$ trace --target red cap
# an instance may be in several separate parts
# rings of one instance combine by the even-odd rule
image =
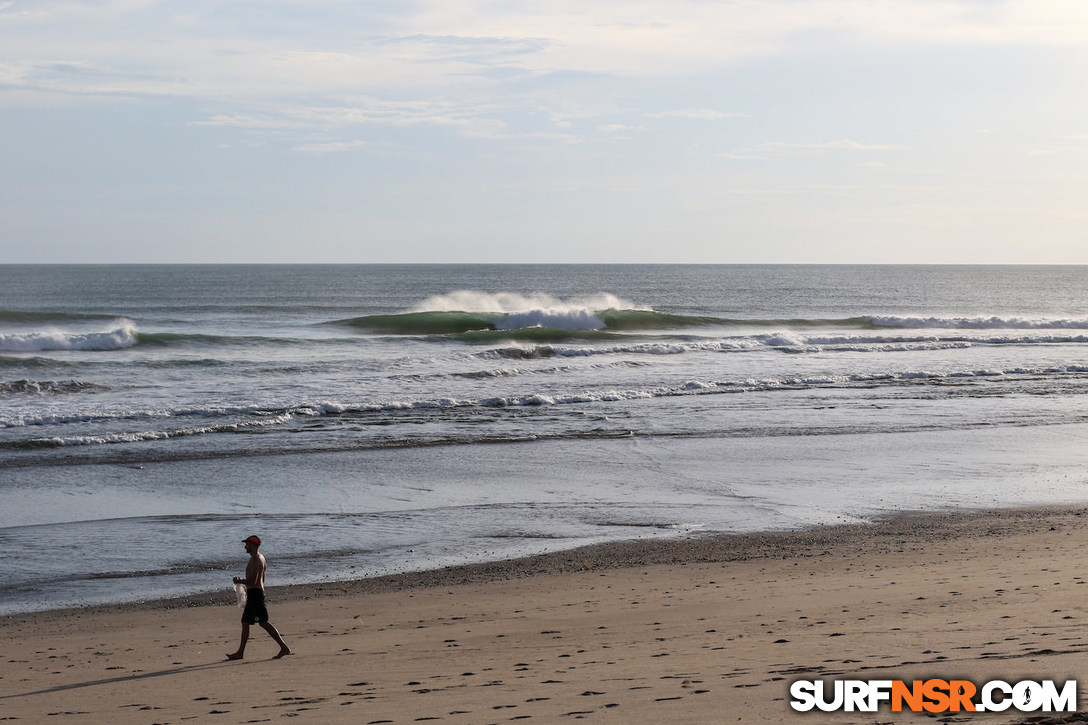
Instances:
[[[243,540],[243,543],[251,543],[255,544],[259,546],[262,543],[260,538],[256,535],[252,535]]]

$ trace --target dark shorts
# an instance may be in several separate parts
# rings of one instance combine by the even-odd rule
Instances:
[[[253,624],[261,622],[267,622],[269,618],[265,602],[264,591],[260,589],[247,589],[247,599],[245,607],[242,614],[241,621],[246,624]]]

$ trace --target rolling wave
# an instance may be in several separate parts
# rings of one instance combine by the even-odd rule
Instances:
[[[364,316],[332,321],[328,324],[347,326],[377,334],[404,335],[451,335],[492,331],[514,332],[537,328],[575,332],[609,330],[615,331],[667,329],[715,323],[714,319],[667,314],[637,307],[613,295],[604,293],[563,300],[541,293],[522,294],[509,292],[491,293],[469,290],[459,290],[447,294],[430,297],[403,313]]]
[[[62,366],[67,364],[54,359],[39,356],[31,357],[16,357],[0,355],[0,368],[10,367],[29,368],[27,367],[44,368],[53,368]]]
[[[0,395],[14,395],[18,394],[33,395],[51,395],[71,393],[94,392],[109,390],[107,386],[85,381],[75,380],[53,381],[43,381],[24,379],[10,382],[0,381]]]
[[[460,335],[462,340],[475,341],[483,338],[471,336],[482,333],[503,333],[492,337],[519,337],[541,333],[533,331],[548,330],[551,337],[574,336],[578,333],[646,332],[705,327],[809,327],[825,326],[874,327],[864,317],[841,320],[774,320],[752,319],[748,320],[672,314],[640,309],[570,310],[535,309],[514,313],[486,313],[455,311],[435,311],[365,316],[332,321],[326,324],[345,326],[376,334],[399,335]]]
[[[599,309],[580,308],[564,309],[535,308],[516,312],[481,312],[440,310],[364,316],[331,321],[327,324],[350,327],[370,333],[392,335],[460,335],[463,340],[474,342],[480,340],[479,333],[503,333],[508,337],[519,337],[531,330],[551,330],[551,337],[558,339],[563,333],[608,332],[646,332],[718,327],[799,330],[822,328],[869,330],[889,329],[1008,330],[1088,329],[1088,319],[1037,319],[990,317],[917,317],[862,315],[842,318],[739,318],[676,314],[644,309],[615,308]]]
[[[452,340],[475,345],[515,344],[478,353],[484,356],[523,359],[560,356],[571,357],[618,354],[671,355],[695,352],[742,352],[768,348],[789,353],[840,352],[894,352],[949,349],[983,345],[1088,344],[1088,321],[1063,320],[1050,322],[966,320],[944,319],[941,323],[903,318],[884,319],[882,329],[925,329],[935,334],[813,334],[811,329],[831,321],[748,321],[749,327],[779,327],[777,331],[726,337],[683,335],[630,335],[632,330],[666,330],[663,320],[676,317],[636,311],[616,322],[609,313],[602,313],[600,329],[586,322],[568,327],[537,324],[508,329],[465,313],[411,313],[349,320],[347,324],[387,334],[410,335],[439,342]],[[311,346],[343,343],[337,340],[139,331],[130,323],[101,332],[38,331],[0,334],[0,352],[113,351],[137,347],[196,347],[284,345]],[[0,367],[52,367],[72,363],[41,357],[0,356]],[[876,333],[881,328],[852,318],[835,323],[839,331],[850,323]],[[162,362],[156,364],[217,365],[219,361],[209,358],[200,361]],[[1045,334],[1049,331],[1086,329],[1085,334]],[[708,318],[687,318],[691,325],[707,324]],[[963,334],[940,334],[941,330],[963,330]],[[563,316],[568,323],[583,316]],[[737,321],[716,320],[719,326]],[[540,320],[535,314],[527,319]]]
[[[66,416],[18,417],[0,420],[0,428],[51,426],[94,421],[150,420],[152,428],[138,431],[114,431],[92,434],[42,436],[2,443],[2,448],[45,448],[143,442],[218,433],[231,433],[279,426],[300,418],[346,417],[349,422],[359,417],[381,416],[383,424],[397,423],[396,419],[385,416],[432,411],[437,414],[458,409],[530,408],[629,401],[672,397],[800,390],[811,388],[927,384],[958,385],[983,380],[993,381],[1035,379],[1041,376],[1081,378],[1088,373],[1088,365],[967,369],[943,371],[921,370],[838,375],[830,374],[722,380],[688,380],[678,384],[636,388],[589,390],[561,393],[534,392],[481,398],[456,398],[444,397],[416,400],[393,400],[359,403],[317,402],[274,408],[263,406],[241,406],[205,409],[185,408],[173,410],[137,410]],[[186,416],[199,416],[209,420],[194,425],[168,428],[154,423]],[[234,418],[217,423],[216,418]]]
[[[0,333],[0,352],[91,351],[108,351],[121,350],[139,346],[151,346],[162,347],[175,345],[186,346],[202,345],[211,346],[222,345],[309,344],[315,341],[292,338],[279,338],[255,336],[230,336],[194,333],[156,332],[140,332],[131,321],[125,321],[112,329],[92,332],[78,332],[59,330],[34,330],[22,332]],[[16,364],[25,365],[32,361],[25,359],[0,356],[0,365]]]
[[[256,336],[231,336],[195,333],[151,332],[137,332],[135,336],[137,344],[150,346],[193,345],[251,345],[272,344],[279,345],[309,342],[295,338],[283,338]]]
[[[462,333],[471,331],[496,329],[495,323],[481,315],[461,312],[416,312],[388,315],[374,315],[333,321],[327,324],[348,326],[379,334],[402,335],[428,335]]]
[[[373,334],[415,336],[477,344],[506,340],[536,344],[569,341],[629,341],[632,333],[656,333],[703,328],[758,328],[769,332],[732,338],[709,345],[727,349],[766,346],[786,348],[791,346],[863,345],[965,342],[978,344],[1081,343],[1088,340],[1086,335],[955,337],[934,334],[924,339],[907,339],[855,336],[847,334],[812,336],[812,331],[818,328],[873,331],[895,329],[986,331],[1088,330],[1088,320],[1070,319],[1037,320],[993,317],[925,317],[865,316],[842,318],[746,319],[674,314],[634,308],[594,310],[583,308],[552,309],[538,308],[510,312],[420,311],[350,318],[328,322]],[[109,351],[141,346],[195,346],[284,344],[311,345],[337,341],[161,331],[141,332],[131,320],[113,318],[116,325],[101,331],[79,331],[43,328],[0,333],[0,352],[17,353],[53,351]],[[621,345],[596,351],[580,351],[571,354],[624,351],[662,354],[708,347],[705,339],[688,342],[673,334],[668,342]],[[39,313],[20,313],[42,323]],[[0,356],[0,365],[10,364],[13,358]],[[52,315],[51,320],[61,321],[65,316]]]

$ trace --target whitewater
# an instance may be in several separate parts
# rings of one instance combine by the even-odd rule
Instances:
[[[114,266],[0,266],[0,613],[174,595],[229,587],[240,537],[259,532],[276,561],[278,582],[322,581],[499,558],[619,538],[691,536],[869,520],[895,510],[1083,502],[1088,364],[1088,267],[358,265]],[[53,539],[77,543],[78,558],[40,544]]]

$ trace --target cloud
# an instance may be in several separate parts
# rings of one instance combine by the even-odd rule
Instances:
[[[192,122],[194,126],[229,127],[261,131],[276,131],[294,129],[330,129],[374,125],[397,127],[428,126],[453,128],[466,137],[483,138],[502,136],[508,127],[503,120],[477,116],[455,104],[423,101],[403,102],[392,102],[369,98],[359,100],[355,106],[302,106],[286,105],[267,108],[258,113],[236,113],[216,114],[205,120]]]
[[[355,140],[357,141],[314,143],[296,146],[294,150],[306,153],[322,154],[335,153],[359,149],[368,146],[367,141]]]
[[[497,3],[492,0],[421,0],[411,3],[353,3],[336,0],[285,0],[249,5],[194,0],[181,5],[154,0],[36,3],[0,0],[0,80],[11,103],[32,104],[34,99],[140,98],[189,101],[199,125],[280,133],[364,124],[392,127],[450,127],[467,139],[542,139],[541,119],[564,131],[585,119],[598,129],[639,128],[633,118],[721,121],[746,115],[705,106],[666,107],[651,93],[680,79],[705,79],[766,60],[837,49],[964,47],[1001,45],[1080,46],[1088,20],[1088,4],[1078,0],[979,2],[975,0],[745,0],[723,3],[700,0],[553,0],[546,4]],[[849,147],[798,145],[741,149],[737,155],[829,152]],[[290,141],[305,146],[305,136]]]
[[[11,10],[17,6],[17,3],[13,1],[0,2],[0,22],[31,18],[37,13],[34,11],[23,9]]]
[[[1064,157],[1068,157],[1074,154],[1081,154],[1088,151],[1088,145],[1084,144],[1088,141],[1088,134],[1073,134],[1062,139],[1056,140],[1050,146],[1040,147],[1030,149],[1025,152],[1027,156],[1032,157],[1053,156],[1060,155]]]
[[[296,128],[306,127],[308,124],[293,122],[284,118],[265,117],[261,118],[250,115],[240,114],[217,114],[206,120],[194,122],[190,125],[213,127],[226,127],[269,130],[273,129]]]
[[[648,117],[653,118],[682,118],[706,120],[722,120],[741,117],[747,115],[739,112],[723,112],[705,108],[699,109],[692,108],[690,109],[677,109],[665,111],[661,111],[644,114]]]
[[[636,0],[627,4],[600,0],[555,0],[545,4],[497,3],[480,0],[426,0],[401,6],[294,0],[244,6],[193,0],[180,9],[161,2],[133,0],[122,2],[42,4],[24,18],[21,3],[0,6],[0,62],[22,64],[38,70],[43,58],[93,65],[112,77],[114,82],[58,85],[53,89],[82,93],[140,92],[254,100],[316,94],[334,96],[351,93],[436,94],[494,89],[510,78],[527,79],[570,73],[649,79],[712,72],[761,58],[797,52],[823,32],[833,32],[836,43],[887,44],[1080,44],[1088,21],[1088,5],[1078,0],[981,3],[970,0],[805,0],[742,0],[728,4],[692,0]],[[42,84],[35,71],[22,78],[28,88]]]
[[[847,139],[841,139],[835,141],[811,143],[785,142],[767,142],[757,146],[739,149],[717,155],[721,158],[737,160],[763,160],[793,156],[818,155],[834,152],[866,152],[891,151],[902,148],[894,145],[863,143]]]
[[[896,150],[897,146],[877,144],[865,144],[846,139],[842,139],[837,141],[817,143],[801,143],[769,142],[764,144],[764,148],[773,149],[811,151],[843,150],[850,151],[875,151]]]

